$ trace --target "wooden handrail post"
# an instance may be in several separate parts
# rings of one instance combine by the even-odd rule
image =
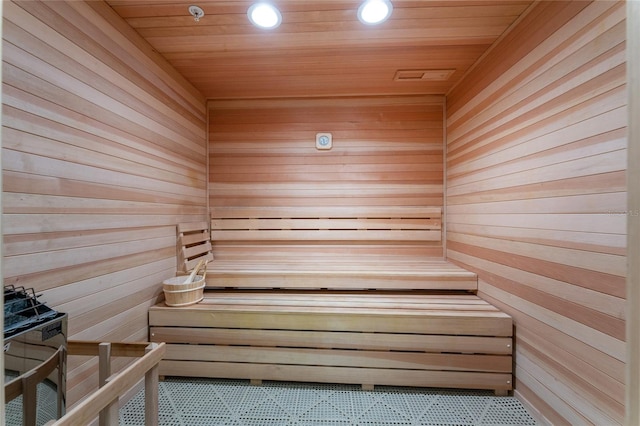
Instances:
[[[159,404],[159,392],[158,385],[159,387],[158,371],[159,373],[158,363],[145,374],[145,426],[158,426],[159,418],[158,420]],[[155,343],[150,343],[145,350],[147,354],[159,346]]]
[[[67,351],[66,347],[61,347],[58,353],[58,378],[57,401],[57,418],[61,417],[65,414],[66,402],[64,395],[64,389],[66,389],[65,365],[66,361]]]
[[[99,348],[99,382],[98,386],[100,388],[106,384],[108,379],[111,374],[111,365],[110,361],[111,355],[111,343],[99,343],[98,350]]]
[[[31,370],[22,376],[22,386],[23,390],[22,394],[23,400],[23,426],[35,426],[37,417],[36,415],[37,411],[37,387],[38,383],[36,370]]]
[[[110,343],[100,343],[98,348],[99,354],[99,388],[101,388],[108,383],[111,373],[111,350],[112,348]],[[118,403],[120,399],[116,398],[99,413],[99,426],[111,426],[118,425],[119,421]]]

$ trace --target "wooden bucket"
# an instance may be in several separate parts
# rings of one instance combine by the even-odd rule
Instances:
[[[163,281],[163,289],[165,297],[165,304],[172,307],[179,306],[188,306],[200,302],[204,297],[204,293],[206,273],[206,263],[203,275],[196,275],[192,282],[184,284],[188,276],[177,276]]]

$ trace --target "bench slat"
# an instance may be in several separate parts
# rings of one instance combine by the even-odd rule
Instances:
[[[284,308],[264,310],[257,307],[219,308],[213,304],[208,306],[201,303],[182,309],[178,317],[174,311],[150,310],[150,323],[159,326],[273,329],[285,330],[290,329],[306,330],[374,332],[465,335],[478,336],[512,336],[511,318],[499,312],[470,313],[450,311],[412,313],[400,310],[396,311],[376,309],[363,309],[354,314],[347,309],[323,308],[309,308],[305,311]]]
[[[205,346],[168,345],[165,356],[166,360],[202,361],[272,364],[303,365],[372,368],[455,371],[478,371],[507,373],[511,371],[512,360],[511,356],[507,356],[476,354],[441,354],[418,352],[381,351],[324,349],[284,348],[279,347],[217,346],[213,351]]]
[[[271,330],[171,327],[151,327],[150,331],[153,341],[181,344],[204,344],[260,346],[269,347],[276,346],[293,347],[377,350],[386,351],[392,350],[434,352],[450,352],[507,355],[512,353],[510,337],[451,336],[445,335],[403,334],[352,332],[309,331],[291,330]]]
[[[359,257],[356,261],[352,259],[324,257],[320,255],[286,260],[276,259],[276,253],[271,262],[260,256],[251,256],[251,260],[220,260],[217,256],[215,261],[208,265],[207,286],[213,288],[233,287],[246,289],[253,288],[283,288],[298,289],[305,288],[312,289],[329,288],[346,290],[361,289],[396,290],[440,290],[477,291],[477,275],[444,261],[402,262],[388,257],[372,256],[365,262],[366,257]]]
[[[268,315],[275,314],[291,315],[293,318],[305,314],[309,316],[316,316],[318,321],[320,317],[334,315],[352,319],[355,323],[359,323],[359,318],[368,316],[373,317],[386,317],[386,320],[401,322],[417,318],[421,320],[427,318],[435,320],[443,318],[460,320],[461,323],[470,318],[482,317],[484,319],[488,318],[503,319],[507,318],[505,314],[494,309],[481,310],[439,309],[422,309],[424,310],[397,307],[393,308],[382,308],[353,306],[349,307],[345,306],[325,306],[321,304],[297,304],[293,306],[281,304],[265,305],[258,302],[254,304],[221,304],[216,301],[208,302],[214,304],[218,316],[227,315],[231,317],[246,313],[248,319],[251,315],[257,317],[264,313]],[[199,304],[197,310],[206,310],[207,301],[202,300]],[[184,315],[191,316],[197,322],[197,313],[189,312]],[[461,334],[481,335],[485,333],[458,333]],[[317,323],[316,327],[322,327],[327,325]]]
[[[210,291],[206,293],[207,298],[201,302],[203,306],[210,303],[223,310],[225,306],[238,307],[245,307],[250,306],[265,310],[298,307],[303,310],[310,308],[347,308],[351,312],[357,312],[366,309],[386,309],[398,311],[419,312],[425,311],[432,312],[448,311],[471,312],[500,312],[497,308],[472,295],[422,295],[417,292],[413,295],[405,293],[404,295],[380,295],[370,292],[359,294],[352,292],[317,292],[313,291],[305,292],[288,291],[272,292],[256,292],[249,290],[242,291]]]
[[[324,257],[320,255],[316,257],[308,255],[291,259],[278,259],[272,262],[267,262],[268,257],[251,256],[257,260],[247,259],[221,260],[217,257],[215,265],[210,265],[210,271],[235,271],[239,270],[269,273],[269,271],[280,272],[308,272],[315,273],[324,272],[328,274],[335,273],[374,274],[382,275],[391,274],[401,276],[421,275],[427,277],[431,276],[447,278],[464,277],[475,278],[476,274],[446,262],[433,262],[413,260],[389,259],[384,263],[385,256],[360,257],[356,263],[349,259],[328,256]],[[310,261],[304,262],[305,259]]]
[[[289,291],[283,290],[279,291],[263,290],[215,290],[206,292],[209,299],[218,303],[245,301],[257,301],[277,304],[281,302],[288,303],[295,301],[303,305],[307,303],[318,303],[349,302],[355,307],[363,306],[360,303],[372,303],[406,306],[428,306],[430,310],[439,307],[448,307],[452,306],[464,309],[472,310],[477,307],[481,309],[490,308],[497,311],[499,310],[473,294],[457,293],[439,293],[415,291],[380,292],[376,291],[345,291],[341,292],[317,291],[310,290],[306,291]]]
[[[367,385],[409,386],[424,387],[437,387],[475,389],[493,389],[497,391],[512,389],[512,377],[510,373],[496,373],[453,371],[409,370],[314,366],[303,366],[275,364],[227,363],[187,361],[162,361],[160,368],[160,374],[168,376],[235,378],[257,380],[270,380],[333,383],[347,383]]]
[[[386,277],[377,275],[353,275],[333,273],[329,274],[294,274],[287,272],[280,274],[266,274],[262,272],[252,274],[239,272],[232,274],[207,274],[206,283],[208,288],[223,287],[231,287],[241,289],[249,288],[296,289],[324,289],[347,290],[367,290],[371,289],[384,290],[405,290],[410,289],[425,290],[477,291],[477,283],[475,279],[462,278],[458,279],[443,279],[439,277],[427,278],[415,275],[404,277],[391,274]]]

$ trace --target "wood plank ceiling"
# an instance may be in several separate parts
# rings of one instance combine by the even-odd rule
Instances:
[[[208,99],[419,94],[446,94],[487,49],[527,10],[532,0],[482,1],[415,1],[393,0],[393,13],[390,19],[378,26],[366,26],[359,22],[356,15],[360,0],[273,0],[283,15],[283,23],[275,30],[263,30],[253,27],[247,18],[247,10],[254,1],[240,0],[223,1],[195,0],[187,2],[164,0],[107,0],[108,4],[138,32]],[[192,3],[204,9],[205,16],[197,23],[187,10]],[[441,79],[420,78],[423,70],[436,70],[449,77]],[[407,71],[407,80],[396,81],[397,71]]]

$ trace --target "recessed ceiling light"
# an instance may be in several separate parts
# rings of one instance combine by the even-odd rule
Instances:
[[[282,21],[282,17],[280,11],[276,7],[269,3],[265,2],[260,2],[258,3],[254,3],[248,10],[247,14],[249,19],[255,26],[266,29],[272,29],[278,27]]]
[[[360,6],[358,10],[358,19],[363,23],[367,25],[374,25],[382,23],[390,17],[393,7],[389,0],[365,0]]]

